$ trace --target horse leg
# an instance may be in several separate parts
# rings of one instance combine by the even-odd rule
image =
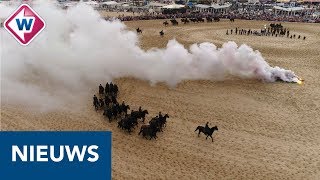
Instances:
[[[213,143],[213,138],[211,134],[210,136],[212,140]]]

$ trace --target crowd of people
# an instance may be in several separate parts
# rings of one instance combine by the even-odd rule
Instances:
[[[244,12],[236,11],[231,11],[225,14],[221,14],[221,17],[224,18],[232,16],[236,19],[254,20],[273,21],[293,22],[311,22],[320,23],[320,18],[315,18],[305,13],[301,13],[294,15],[284,15],[286,14],[280,15],[275,13],[271,11],[271,12],[265,11],[267,12],[255,11],[242,11]]]
[[[128,110],[130,109],[130,105],[125,104],[124,100],[120,105],[117,100],[119,89],[116,83],[115,85],[111,82],[106,84],[104,88],[100,83],[99,88],[99,99],[95,94],[93,97],[93,105],[96,111],[103,110],[103,115],[108,119],[110,123],[114,120],[118,120],[118,127],[126,131],[130,134],[134,128],[138,125],[138,120],[142,119],[142,123],[144,123],[147,114],[149,114],[147,110],[143,110],[141,105],[137,111],[131,110],[131,114],[128,114]],[[168,114],[163,115],[160,111],[158,116],[152,118],[149,122],[149,124],[143,124],[140,129],[139,136],[141,133],[143,137],[153,139],[151,138],[157,139],[157,132],[162,132],[166,124],[167,118],[169,118]]]
[[[290,33],[290,30],[282,26],[281,23],[279,24],[269,24],[271,25],[267,28],[261,29],[260,31],[256,30],[248,29],[241,29],[238,27],[237,27],[234,29],[228,29],[226,33],[226,35],[233,35],[231,34],[240,35],[245,35],[250,36],[248,35],[265,36],[284,37],[296,39],[301,39],[306,40],[306,36],[303,36]]]
[[[118,17],[121,21],[125,21],[148,20],[163,19],[186,18],[200,18],[213,17],[228,18],[232,17],[236,19],[253,20],[275,21],[294,22],[309,22],[320,23],[320,18],[314,18],[311,16],[307,14],[302,13],[295,15],[278,15],[273,12],[250,11],[250,12],[245,11],[243,12],[235,11],[231,11],[227,13],[222,13],[216,14],[205,12],[195,12],[177,13],[173,14],[151,13],[140,13],[140,15],[136,16],[129,16],[119,15]],[[107,17],[106,20],[112,19],[111,17]]]

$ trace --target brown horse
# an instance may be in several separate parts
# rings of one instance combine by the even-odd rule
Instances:
[[[206,140],[209,136],[210,137],[212,138],[212,142],[213,142],[213,138],[212,136],[213,132],[218,130],[217,126],[215,126],[211,128],[210,128],[206,131],[205,127],[201,126],[198,126],[195,131],[199,130],[198,137],[199,137],[201,132],[205,134],[206,136]]]

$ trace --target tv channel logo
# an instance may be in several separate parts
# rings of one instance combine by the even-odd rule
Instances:
[[[5,29],[18,41],[21,45],[26,46],[31,43],[31,42],[45,27],[45,21],[27,4],[22,4],[11,15],[5,20],[4,25]]]
[[[104,131],[56,132],[33,131],[27,132],[16,132],[2,131],[0,134],[0,179],[5,180],[9,179],[11,180],[32,179],[37,180],[44,179],[48,180],[69,179],[75,179],[80,180],[84,179],[105,180],[111,180],[111,161],[112,141],[111,132]]]

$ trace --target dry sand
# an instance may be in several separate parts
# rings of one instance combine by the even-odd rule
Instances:
[[[141,37],[141,46],[146,49],[154,47],[164,47],[169,39],[175,38],[186,46],[194,43],[206,41],[212,42],[220,46],[224,41],[233,40],[238,43],[245,43],[260,51],[270,64],[293,70],[298,75],[305,79],[305,83],[301,85],[284,83],[264,83],[254,80],[240,80],[235,78],[221,82],[199,81],[187,81],[180,84],[174,89],[170,89],[161,83],[153,87],[145,82],[129,78],[125,78],[116,80],[120,87],[120,100],[124,99],[136,110],[140,105],[149,110],[148,120],[160,111],[170,114],[167,126],[157,140],[150,141],[138,136],[137,128],[131,136],[117,128],[116,122],[110,123],[104,119],[100,113],[96,113],[91,105],[91,96],[86,97],[85,101],[79,105],[83,110],[75,113],[61,112],[41,113],[31,112],[25,108],[13,107],[3,104],[1,108],[1,130],[111,130],[113,134],[113,179],[120,179],[268,179],[320,179],[320,52],[320,24],[282,23],[294,33],[308,36],[306,40],[281,38],[232,35],[225,35],[226,29],[231,27],[250,28],[260,28],[269,22],[255,21],[237,21],[233,23],[226,21],[215,23],[208,23],[163,27],[161,20],[151,21],[127,22],[128,26],[133,29],[139,27],[143,30]],[[194,130],[199,125],[204,125],[208,120],[211,126],[218,125],[219,131],[214,133],[214,142],[206,140],[204,136],[198,137]],[[165,37],[160,38],[158,33],[162,28],[166,32]],[[97,90],[92,87],[92,93]]]

